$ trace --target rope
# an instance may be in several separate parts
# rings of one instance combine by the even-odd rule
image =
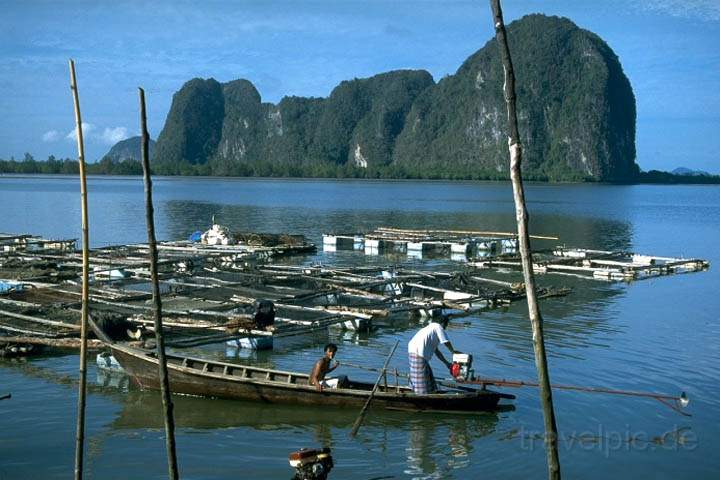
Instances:
[[[347,366],[348,367],[355,368],[368,371],[376,372],[380,372],[381,370],[376,368],[370,367],[344,362],[338,362],[339,365]],[[400,378],[409,378],[409,375],[404,373],[399,373],[396,375]],[[387,372],[395,376],[395,372]]]

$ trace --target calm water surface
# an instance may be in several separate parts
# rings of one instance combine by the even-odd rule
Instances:
[[[527,192],[533,234],[558,235],[566,245],[603,249],[618,249],[665,256],[701,257],[713,263],[709,271],[619,285],[550,275],[539,277],[539,284],[572,286],[572,295],[542,302],[553,382],[673,393],[688,392],[692,417],[683,417],[653,400],[555,391],[555,404],[561,439],[561,462],[565,478],[716,478],[720,472],[720,350],[719,291],[720,188],[713,186],[528,185]],[[183,479],[290,479],[287,453],[300,447],[331,446],[336,463],[331,479],[542,478],[546,475],[542,417],[535,389],[506,389],[518,395],[512,411],[481,415],[390,414],[372,410],[356,441],[347,437],[357,411],[271,406],[176,396],[177,443]],[[156,225],[159,239],[177,239],[208,226],[212,214],[234,230],[304,233],[318,243],[324,231],[357,231],[382,226],[512,231],[515,222],[510,184],[158,178],[155,182]],[[0,362],[0,393],[12,392],[14,398],[0,402],[0,480],[72,477],[76,407],[77,354]],[[135,390],[126,380],[108,381],[91,366],[87,419],[86,479],[167,478],[158,393]],[[0,177],[0,231],[59,237],[80,237],[78,181],[68,177]],[[473,353],[478,374],[527,380],[535,377],[530,330],[523,303],[452,323],[448,332],[458,349]],[[378,367],[397,338],[405,345],[419,324],[402,320],[365,335],[331,333],[280,341],[273,352],[251,355],[243,361],[285,369],[308,371],[327,340],[340,344],[338,360]],[[143,193],[140,178],[93,178],[89,180],[91,243],[96,246],[145,240]],[[315,256],[285,260],[348,265],[408,261],[405,257],[367,257],[355,252],[319,253]],[[390,366],[407,371],[405,355],[399,349]],[[224,347],[204,347],[203,354],[225,359]],[[430,265],[443,268],[459,264],[435,259]],[[366,371],[347,371],[351,376],[371,379]]]

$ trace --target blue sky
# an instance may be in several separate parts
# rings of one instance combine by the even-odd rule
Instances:
[[[403,68],[427,69],[437,79],[454,72],[469,55],[483,46],[493,35],[488,1],[374,1],[370,0],[190,2],[178,1],[137,2],[118,0],[112,2],[0,0],[0,158],[21,158],[26,151],[43,160],[49,155],[76,157],[67,59],[75,58],[86,132],[86,156],[91,162],[101,157],[115,141],[138,133],[138,85],[146,89],[150,135],[155,139],[163,126],[174,93],[191,77],[213,77],[222,82],[245,77],[254,83],[265,101],[277,102],[283,95],[325,96],[342,80]],[[635,92],[638,109],[637,161],[644,170],[656,168],[670,170],[680,165],[720,173],[717,160],[720,149],[720,0],[595,0],[556,1],[504,0],[506,22],[534,12],[568,17],[581,27],[599,34],[617,53]]]

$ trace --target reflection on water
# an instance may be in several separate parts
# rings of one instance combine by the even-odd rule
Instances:
[[[516,230],[514,219],[503,213],[479,212],[451,212],[379,211],[375,209],[329,210],[314,211],[303,206],[275,207],[248,205],[236,205],[186,200],[167,200],[159,210],[164,236],[169,239],[184,239],[196,230],[209,228],[214,214],[217,221],[235,231],[265,231],[275,233],[292,233],[303,234],[321,245],[321,234],[331,232],[350,233],[366,231],[382,226],[391,226],[399,228],[456,229],[468,229],[512,232]],[[532,234],[560,237],[560,241],[537,241],[534,248],[549,248],[558,243],[576,247],[606,250],[630,250],[632,231],[630,223],[598,218],[551,214],[535,214],[532,218]]]
[[[107,388],[110,388],[122,390],[128,390],[130,386],[130,377],[119,371],[110,371],[106,369],[96,368],[96,385]]]
[[[403,448],[405,459],[404,472],[414,478],[446,478],[449,471],[467,468],[474,450],[473,442],[495,432],[499,418],[499,413],[448,415],[428,413],[416,414],[373,410],[364,423],[362,434],[372,438],[373,448],[385,451]],[[176,428],[183,430],[246,429],[283,432],[301,428],[311,434],[316,445],[337,449],[347,442],[347,432],[355,420],[358,412],[354,409],[265,404],[232,400],[211,399],[183,396],[173,396]],[[161,400],[157,393],[132,389],[122,403],[122,408],[110,425],[113,430],[119,432],[130,430],[163,429]]]
[[[28,378],[72,389],[76,388],[79,382],[77,376],[77,366],[74,361],[76,356],[63,353],[49,353],[40,357],[24,358],[0,359],[0,370],[12,371],[17,372]],[[87,383],[88,392],[105,394],[119,398],[120,393],[127,390],[130,384],[129,379],[125,374],[108,373],[94,367],[95,352],[90,351],[88,355],[89,372]],[[91,373],[95,369],[95,376]]]
[[[567,277],[550,281],[547,276],[538,276],[538,285],[566,286],[572,289],[572,293],[565,297],[545,299],[540,302],[544,323],[545,339],[550,357],[565,358],[582,358],[584,349],[597,347],[606,348],[612,343],[612,338],[624,329],[611,321],[603,314],[616,297],[623,295],[623,287],[615,285]],[[527,319],[527,306],[525,302],[518,302],[508,307],[483,313],[478,317],[469,317],[465,320],[478,324],[477,332],[471,333],[492,342],[503,352],[493,359],[501,364],[510,364],[519,359],[533,360],[533,352],[526,347],[527,338],[531,337],[531,327]]]
[[[433,479],[446,478],[450,470],[457,470],[465,468],[470,465],[470,457],[474,450],[473,441],[480,437],[490,434],[495,430],[495,423],[479,423],[460,418],[449,426],[429,425],[422,421],[416,421],[409,424],[408,441],[406,449],[407,461],[407,467],[404,472],[416,479]]]

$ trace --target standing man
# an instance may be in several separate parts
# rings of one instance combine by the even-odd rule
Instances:
[[[429,363],[434,354],[450,369],[452,364],[443,355],[439,349],[439,343],[445,345],[451,354],[460,353],[454,349],[446,335],[445,329],[450,319],[444,315],[438,318],[433,319],[431,323],[419,330],[409,342],[408,349],[410,368],[410,380],[413,391],[417,394],[425,394],[434,393],[437,389],[432,370]]]
[[[318,391],[322,392],[323,388],[337,388],[342,386],[345,382],[346,377],[342,376],[335,378],[325,378],[326,374],[331,372],[337,368],[339,364],[336,360],[331,367],[331,363],[335,356],[337,351],[337,345],[330,343],[324,347],[324,356],[315,363],[309,378],[309,383],[317,388]]]

